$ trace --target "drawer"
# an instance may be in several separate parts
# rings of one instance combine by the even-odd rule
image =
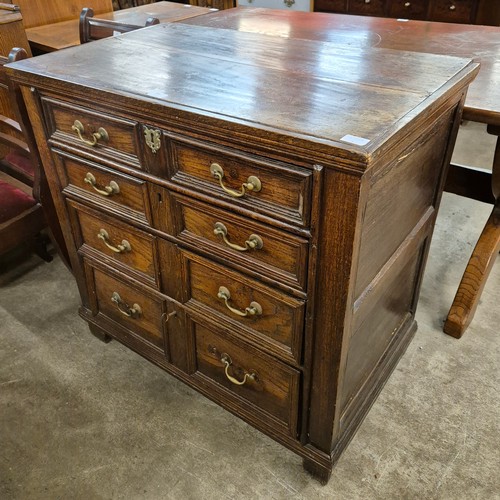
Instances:
[[[139,145],[140,127],[138,122],[127,120],[81,106],[42,96],[42,104],[44,108],[48,131],[48,135],[52,143],[63,143],[86,155],[95,155],[104,156],[139,167],[140,163]]]
[[[227,212],[182,196],[174,195],[176,209],[180,216],[180,226],[177,236],[180,240],[190,244],[225,261],[230,261],[237,265],[239,269],[255,275],[260,275],[269,281],[277,281],[305,291],[307,265],[308,241],[271,227]]]
[[[275,9],[281,9],[297,11],[311,11],[311,0],[237,0],[237,6],[240,7],[268,8]]]
[[[385,0],[348,0],[348,13],[351,14],[382,16],[385,14]]]
[[[476,0],[434,0],[430,18],[431,21],[461,23],[473,23],[474,21],[476,6]]]
[[[304,312],[304,301],[296,299],[256,281],[217,265],[189,252],[183,252],[183,258],[187,260],[184,265],[188,269],[189,295],[187,307],[197,312],[198,317],[209,317],[219,323],[223,321],[234,334],[290,362],[300,363]]]
[[[397,18],[420,19],[426,19],[428,6],[428,0],[392,0],[390,8],[389,16]]]
[[[83,254],[94,255],[94,257],[104,261],[109,265],[115,266],[122,271],[146,282],[149,286],[158,287],[158,271],[156,241],[154,237],[146,233],[73,201],[68,201],[72,217],[74,232],[78,239],[77,246]]]
[[[243,409],[254,421],[256,416],[267,423],[271,417],[287,433],[295,436],[297,427],[298,395],[300,376],[298,371],[247,345],[231,341],[204,326],[195,323],[196,367],[195,377],[202,378],[204,382],[216,387],[212,394],[225,402],[230,398],[236,399],[239,412]]]
[[[293,224],[305,226],[309,224],[312,171],[277,162],[272,162],[226,149],[171,135],[168,143],[169,154],[172,172],[172,180],[188,186],[195,190],[194,195],[199,191],[213,199],[221,199],[255,212]]]
[[[166,310],[166,302],[161,296],[145,288],[140,288],[108,274],[96,268],[87,268],[92,275],[95,289],[95,295],[94,314],[99,317],[103,316],[107,319],[111,320],[127,330],[130,335],[158,348],[163,351],[165,348],[163,328],[163,315]]]
[[[147,186],[146,182],[108,168],[80,160],[70,155],[60,153],[56,155],[58,165],[59,175],[65,194],[72,194],[85,199],[93,205],[149,224],[150,214]]]
[[[314,0],[314,10],[317,11],[329,12],[342,13],[347,13],[347,0]]]

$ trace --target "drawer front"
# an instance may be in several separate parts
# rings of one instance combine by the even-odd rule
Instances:
[[[236,273],[185,251],[184,258],[188,259],[186,267],[189,273],[190,296],[188,306],[198,311],[198,315],[205,315],[208,307],[208,314],[217,321],[224,319],[234,334],[292,362],[300,363],[304,310],[304,301],[298,300]]]
[[[347,0],[314,0],[314,10],[317,11],[330,12],[343,13],[347,13]]]
[[[270,279],[304,290],[306,282],[307,256],[308,244],[306,240],[275,229],[212,207],[185,197],[175,196],[178,210],[181,215],[181,226],[177,235],[179,239],[211,253],[222,259],[231,261],[238,265],[244,270],[249,270],[256,274],[261,274]]]
[[[458,23],[474,23],[475,5],[475,0],[434,0],[433,8],[430,19],[432,21]]]
[[[258,412],[263,412],[266,419],[270,416],[276,420],[290,434],[295,435],[297,426],[298,393],[299,385],[299,372],[269,356],[247,345],[234,342],[227,339],[205,327],[195,323],[196,360],[197,368],[195,375],[226,389],[223,393],[229,392],[230,396],[234,394],[238,399],[238,406],[256,408]],[[250,410],[253,417],[256,412]]]
[[[385,11],[385,0],[348,0],[348,13],[351,14],[367,15],[380,16],[384,15]]]
[[[140,127],[137,122],[116,117],[80,106],[56,100],[46,97],[42,97],[42,102],[47,120],[48,134],[52,141],[64,143],[86,154],[97,154],[101,156],[107,156],[132,165],[138,167],[140,162],[139,145]]]
[[[390,10],[390,17],[400,18],[421,19],[426,19],[428,4],[428,0],[392,0]]]
[[[129,225],[120,222],[112,218],[73,201],[69,201],[69,206],[73,208],[73,213],[75,217],[75,234],[80,235],[80,239],[77,243],[83,253],[92,254],[98,253],[100,258],[104,258],[108,264],[115,264],[124,272],[131,273],[151,286],[158,287],[158,272],[156,242],[154,237]]]
[[[141,289],[94,268],[93,275],[95,288],[96,314],[105,316],[128,330],[134,335],[164,351],[164,338],[162,321],[166,306],[165,301],[157,295],[153,294],[145,289]]]
[[[242,7],[266,8],[279,9],[283,9],[297,11],[311,11],[311,0],[237,0],[237,6]]]
[[[271,163],[260,159],[189,140],[172,137],[169,142],[169,151],[170,161],[173,168],[172,180],[189,186],[198,191],[202,191],[213,199],[218,198],[262,214],[294,224],[308,225],[309,219],[312,173],[307,170],[275,162]]]
[[[65,193],[72,193],[84,198],[94,205],[99,206],[124,215],[138,219],[142,222],[148,222],[150,217],[147,187],[146,182],[104,167],[88,162],[84,163],[68,155],[57,154],[59,166],[59,174]]]

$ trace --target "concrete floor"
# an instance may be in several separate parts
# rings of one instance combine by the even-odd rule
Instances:
[[[35,257],[0,275],[0,499],[287,499],[500,499],[500,406],[499,402],[500,320],[500,258],[496,262],[471,327],[460,341],[442,334],[442,325],[471,251],[492,207],[445,193],[439,216],[422,289],[417,318],[420,329],[354,438],[338,462],[328,485],[323,487],[302,470],[301,459],[116,342],[105,345],[93,337],[77,314],[78,294],[73,280],[59,259],[47,265]],[[465,148],[466,153],[477,159],[478,153]]]

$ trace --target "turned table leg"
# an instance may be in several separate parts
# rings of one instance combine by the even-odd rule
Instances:
[[[492,212],[485,226],[470,258],[444,326],[444,332],[456,338],[460,338],[472,320],[483,289],[500,248],[500,137],[498,137],[496,147],[492,175],[492,184],[493,192],[496,202]],[[490,127],[487,132],[500,136],[500,127]]]

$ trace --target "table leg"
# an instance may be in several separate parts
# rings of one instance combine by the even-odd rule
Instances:
[[[492,175],[492,189],[496,201],[492,212],[484,228],[471,256],[463,276],[443,329],[445,333],[456,338],[460,338],[472,320],[483,289],[500,248],[500,138],[498,137],[496,147]],[[500,137],[500,131],[500,127],[488,127],[488,132]]]

